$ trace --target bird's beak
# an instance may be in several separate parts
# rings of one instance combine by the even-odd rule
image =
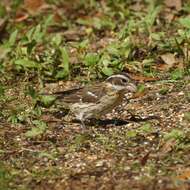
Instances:
[[[137,86],[135,84],[131,83],[130,83],[126,86],[127,90],[128,90],[132,92],[136,92],[137,90]]]

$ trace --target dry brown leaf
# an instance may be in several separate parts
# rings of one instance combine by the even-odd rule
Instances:
[[[139,98],[145,96],[147,94],[147,90],[143,90],[145,91],[137,92],[133,95],[133,98]]]
[[[174,8],[178,11],[180,11],[182,7],[182,1],[180,0],[165,0],[165,5],[170,8]]]
[[[144,7],[143,3],[142,5],[138,0],[137,2],[131,5],[130,8],[131,10],[136,11],[142,11],[142,10]]]
[[[171,11],[171,9],[166,7],[164,12],[163,13],[164,18],[167,22],[171,23],[175,18],[175,16],[174,11]]]
[[[0,32],[2,32],[5,28],[7,21],[7,19],[1,19],[0,17]]]
[[[161,155],[164,155],[173,150],[173,149],[176,144],[176,140],[172,139],[173,140],[169,140],[163,144],[161,150],[160,151]]]
[[[61,120],[57,118],[56,118],[53,116],[49,114],[49,116],[47,113],[46,115],[42,115],[41,118],[43,121],[48,122],[60,122]]]
[[[39,9],[44,3],[44,0],[24,0],[24,4],[25,8],[35,11]]]
[[[39,13],[42,9],[47,7],[47,5],[44,0],[24,0],[24,7],[31,15],[35,15]]]
[[[165,64],[161,64],[156,68],[160,70],[165,70],[166,71],[173,67],[176,63],[177,61],[174,54],[170,53],[165,53],[167,54],[164,54],[160,56],[161,58]]]
[[[147,82],[156,81],[159,79],[155,77],[154,77],[139,76],[139,75],[130,74],[130,77],[135,80],[138,81],[143,82]]]
[[[188,180],[189,182],[190,178],[190,169],[186,169],[188,170],[181,171],[180,173],[176,178],[179,180]]]
[[[144,166],[145,166],[145,165],[147,162],[149,158],[150,152],[150,151],[144,155],[140,160],[141,165]]]
[[[175,62],[176,62],[175,55],[171,53],[168,53],[164,54],[160,56],[165,63],[169,66],[172,67]]]
[[[55,12],[53,16],[53,18],[55,22],[60,23],[62,22],[62,18],[60,13],[59,12]]]
[[[26,20],[29,16],[28,13],[24,12],[17,12],[15,20],[15,22],[22,22]]]

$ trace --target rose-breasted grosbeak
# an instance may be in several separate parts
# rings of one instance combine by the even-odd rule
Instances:
[[[103,82],[97,83],[93,85],[81,87],[81,88],[69,90],[70,91],[67,91],[59,92],[52,94],[56,96],[56,99],[60,101],[61,105],[65,106],[64,107],[69,109],[71,114],[72,113],[75,117],[76,119],[81,121],[82,125],[84,125],[84,121],[87,119],[94,118],[98,118],[105,114],[109,112],[114,108],[122,103],[122,101],[127,93],[131,93],[135,92],[137,88],[134,81],[126,74],[117,74],[109,77]]]

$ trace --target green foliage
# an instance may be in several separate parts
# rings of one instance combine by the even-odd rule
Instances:
[[[37,97],[37,93],[35,89],[34,90],[33,86],[30,85],[29,87],[28,85],[25,91],[25,95],[29,95],[30,96],[34,99],[38,98]]]
[[[5,92],[4,86],[1,84],[0,85],[0,97],[3,96],[4,96]]]
[[[164,87],[165,88],[160,89],[159,93],[162,95],[166,95],[167,94],[169,89]]]
[[[146,133],[150,133],[154,131],[153,128],[152,128],[150,123],[144,123],[138,130],[139,132]]]
[[[129,138],[134,138],[138,136],[139,135],[147,135],[155,131],[155,129],[153,129],[150,123],[146,122],[145,124],[144,122],[142,126],[135,130],[131,130],[126,132],[126,136],[127,140]]]
[[[47,107],[49,107],[55,102],[56,98],[55,96],[41,96],[40,99],[41,100],[39,100],[42,105],[42,106]]]
[[[6,15],[6,10],[5,6],[3,6],[0,2],[0,17],[5,17]]]
[[[175,69],[175,70],[171,72],[171,77],[173,80],[177,80],[182,79],[184,75],[184,71],[180,69]]]
[[[87,53],[84,58],[84,62],[86,66],[92,67],[96,65],[98,63],[99,59],[100,59],[98,54],[96,53]]]
[[[69,56],[65,47],[61,48],[59,50],[61,54],[61,63],[58,68],[59,68],[55,77],[58,79],[62,79],[69,75]]]
[[[48,158],[50,160],[55,160],[56,158],[54,157],[56,156],[47,152],[40,152],[38,155],[39,158]]]
[[[17,70],[18,70],[22,69],[26,71],[32,69],[38,69],[39,68],[39,64],[37,62],[30,60],[26,58],[22,59],[15,60],[14,64],[15,64]]]
[[[95,18],[84,19],[80,19],[82,18],[77,19],[77,23],[83,25],[92,27],[98,30],[109,29],[113,30],[115,27],[115,23],[113,23],[111,19],[108,17],[99,18],[97,17],[93,17]]]
[[[170,132],[165,134],[164,137],[165,140],[175,139],[176,140],[181,140],[185,135],[183,131],[182,130],[174,129]]]
[[[186,18],[181,18],[179,19],[179,23],[184,27],[188,29],[190,29],[190,21],[189,17],[184,17]]]
[[[3,163],[0,163],[0,190],[4,190],[7,189],[7,190],[10,188],[8,187],[10,182],[12,178],[12,177],[9,171],[4,165]]]
[[[127,138],[131,138],[136,137],[138,133],[136,132],[138,131],[132,130],[131,130],[127,132],[126,135]]]
[[[184,115],[184,119],[189,122],[190,122],[190,112],[185,112]]]
[[[143,93],[145,90],[145,85],[143,84],[142,84],[138,85],[137,93],[138,92],[139,93]]]
[[[37,136],[42,135],[44,134],[47,128],[47,126],[45,122],[37,120],[34,120],[32,123],[36,126],[34,127],[33,127],[28,131],[25,133],[25,136],[29,138],[32,138]]]
[[[18,31],[19,30],[15,30],[15,31],[11,33],[9,38],[7,42],[5,42],[4,46],[8,49],[15,45],[16,39],[17,39]]]
[[[147,13],[147,14],[144,18],[143,22],[146,30],[150,33],[151,33],[151,29],[153,25],[155,22],[157,16],[161,9],[161,8],[160,6],[156,6],[154,2],[153,4],[153,0],[152,3],[150,3]]]

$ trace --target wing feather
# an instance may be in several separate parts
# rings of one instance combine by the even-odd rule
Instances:
[[[54,94],[57,95],[57,98],[62,101],[66,103],[75,103],[79,102],[84,103],[96,103],[100,98],[106,94],[106,89],[102,83],[91,86],[88,86],[77,89],[70,90],[69,94],[67,91],[62,92],[58,92]]]

